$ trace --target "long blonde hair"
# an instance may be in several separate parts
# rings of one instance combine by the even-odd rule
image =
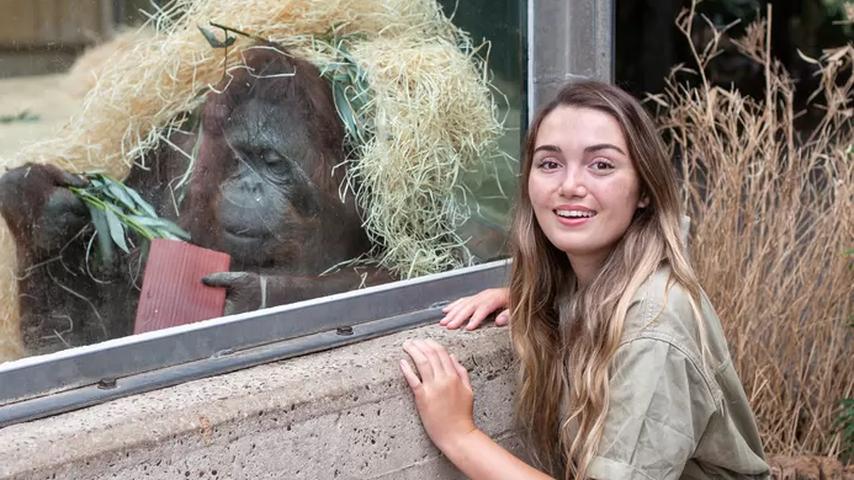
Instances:
[[[700,288],[680,238],[681,211],[674,170],[652,121],[637,100],[618,88],[607,84],[587,81],[568,85],[535,116],[526,140],[518,199],[511,232],[513,247],[513,263],[510,292],[512,310],[511,337],[520,365],[520,379],[516,399],[517,420],[539,464],[556,475],[562,474],[567,478],[583,478],[602,436],[609,395],[609,366],[621,340],[625,318],[631,299],[645,279],[663,265],[670,265],[674,282],[679,282],[697,303],[700,298]],[[640,181],[641,196],[648,199],[648,206],[637,210],[631,223],[589,285],[579,287],[566,255],[551,244],[536,221],[529,198],[528,181],[537,134],[543,119],[559,105],[594,109],[611,115],[620,125]]]

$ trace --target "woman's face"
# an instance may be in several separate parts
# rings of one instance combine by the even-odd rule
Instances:
[[[553,245],[567,254],[572,264],[601,265],[630,224],[636,208],[646,206],[646,200],[640,198],[640,182],[619,123],[611,115],[593,109],[564,106],[559,106],[543,119],[536,138],[528,184],[529,197],[538,223],[546,236]]]

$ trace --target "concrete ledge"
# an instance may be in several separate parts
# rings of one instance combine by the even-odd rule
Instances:
[[[266,365],[111,402],[50,418],[0,429],[0,479],[103,478],[142,479],[210,478],[233,479],[317,479],[336,478],[383,479],[464,478],[429,441],[418,419],[410,393],[399,371],[398,360],[404,356],[401,345],[406,338],[434,338],[455,353],[469,370],[475,392],[475,420],[484,431],[515,452],[520,450],[512,430],[512,391],[516,370],[512,363],[508,330],[491,326],[474,332],[449,332],[435,326],[430,326],[333,350]]]

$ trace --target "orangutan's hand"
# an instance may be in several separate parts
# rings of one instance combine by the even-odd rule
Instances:
[[[225,288],[227,292],[224,315],[228,315],[256,310],[262,308],[266,308],[268,299],[267,290],[268,278],[253,272],[218,272],[207,275],[201,279],[204,284],[211,287]]]
[[[90,220],[89,212],[83,202],[67,188],[76,187],[81,188],[87,185],[86,180],[52,165],[28,163],[20,167],[9,170],[0,177],[0,212],[15,237],[18,245],[25,245],[29,252],[40,258],[44,256],[55,256]]]

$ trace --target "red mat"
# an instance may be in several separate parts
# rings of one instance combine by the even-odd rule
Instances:
[[[156,239],[151,242],[150,251],[146,265],[142,289],[136,315],[134,333],[140,333],[222,316],[224,311],[226,291],[222,288],[208,287],[201,282],[202,277],[212,273],[229,271],[230,258],[228,254],[196,246],[182,241]]]

